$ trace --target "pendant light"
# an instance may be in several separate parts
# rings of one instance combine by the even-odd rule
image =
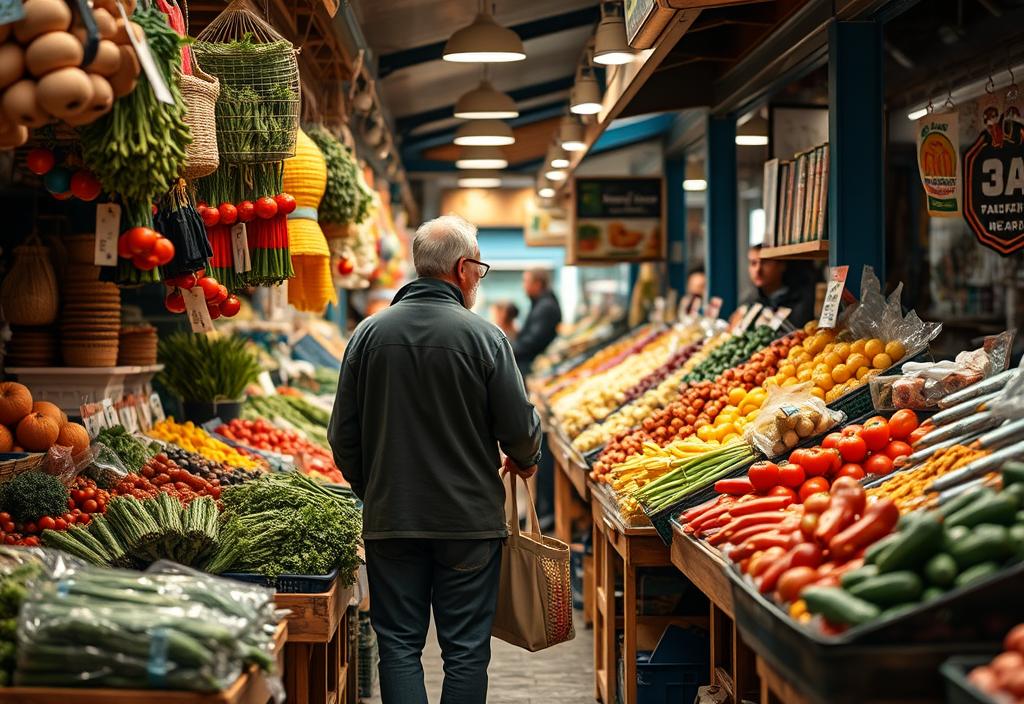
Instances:
[[[707,188],[707,182],[705,178],[703,165],[697,161],[688,161],[685,172],[685,177],[682,184],[683,191],[694,192],[705,191]]]
[[[498,120],[489,119],[485,120],[472,120],[461,125],[456,131],[454,143],[461,146],[506,146],[515,143],[515,137],[510,127],[505,123]]]
[[[457,180],[457,185],[461,188],[495,188],[501,186],[501,175],[499,171],[479,170],[469,170],[461,173]]]
[[[454,164],[460,169],[502,169],[508,167],[508,161],[500,148],[491,146],[473,146],[463,148],[459,157]]]
[[[519,112],[514,100],[506,94],[495,89],[488,79],[488,73],[485,65],[484,78],[477,87],[461,96],[455,106],[454,117],[461,119],[509,119],[519,117]]]
[[[584,134],[583,125],[572,116],[566,116],[561,123],[559,133],[559,143],[562,149],[571,152],[582,151],[586,149],[586,145],[584,141]]]
[[[603,109],[602,100],[602,92],[599,86],[591,64],[591,50],[589,46],[584,52],[583,64],[578,69],[576,80],[570,96],[570,111],[575,114],[584,115],[596,115]]]
[[[570,161],[564,150],[559,145],[553,145],[549,148],[546,159],[549,167],[557,169],[564,169],[570,167]]]
[[[566,171],[559,169],[547,169],[544,175],[548,180],[558,182],[566,180],[568,175]]]
[[[632,62],[635,58],[635,54],[632,48],[627,43],[624,17],[612,8],[616,3],[601,3],[601,19],[595,34],[595,50],[593,59],[597,63],[603,65],[620,65]]]
[[[521,39],[515,32],[496,23],[484,0],[481,4],[481,9],[471,24],[455,32],[448,40],[445,46],[442,57],[446,61],[468,63],[512,62],[525,59],[525,53]]]
[[[738,127],[735,139],[736,144],[742,146],[764,146],[769,143],[768,130],[768,121],[758,114],[754,116],[746,122]]]

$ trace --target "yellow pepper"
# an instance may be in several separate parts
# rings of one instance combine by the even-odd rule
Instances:
[[[250,471],[258,470],[261,465],[259,461],[243,454],[214,437],[190,421],[183,424],[175,422],[172,417],[153,425],[148,434],[157,439],[173,443],[190,452],[194,452],[214,461],[224,462],[233,467],[238,467]]]

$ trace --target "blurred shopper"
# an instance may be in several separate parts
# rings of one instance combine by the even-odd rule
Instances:
[[[748,305],[758,303],[775,310],[781,307],[787,307],[791,309],[788,319],[794,326],[800,327],[815,317],[815,268],[806,262],[791,262],[761,258],[761,245],[755,245],[748,250],[748,274],[757,291],[742,302]]]
[[[691,270],[687,278],[685,295],[690,295],[703,300],[706,293],[706,274],[703,266],[697,266]]]
[[[491,305],[490,313],[492,322],[502,330],[510,341],[515,340],[518,334],[517,320],[519,316],[519,308],[511,301],[499,301]]]
[[[447,216],[424,223],[416,232],[411,249],[419,278],[399,290],[391,306],[358,325],[347,347],[329,433],[335,459],[356,495],[364,501],[363,531],[371,601],[371,619],[379,641],[381,694],[384,704],[427,704],[421,658],[432,610],[444,662],[443,704],[485,704],[491,632],[496,607],[501,563],[500,543],[507,533],[498,447],[507,457],[503,468],[526,478],[535,474],[541,442],[540,418],[528,399],[509,341],[498,328],[471,312],[480,282],[490,267],[481,261],[475,227],[460,218]]]
[[[551,288],[551,274],[549,270],[541,268],[535,268],[523,272],[523,288],[531,302],[531,308],[513,345],[516,361],[524,378],[528,375],[534,361],[557,336],[557,330],[562,318],[560,305]]]

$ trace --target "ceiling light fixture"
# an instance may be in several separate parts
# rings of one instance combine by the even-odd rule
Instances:
[[[548,180],[553,181],[565,181],[568,175],[566,171],[562,170],[554,169],[545,171],[545,176]]]
[[[496,23],[491,13],[483,1],[481,9],[471,24],[455,32],[448,40],[445,46],[442,57],[445,61],[467,63],[512,62],[522,60],[526,57],[521,39],[515,32]]]
[[[500,148],[484,146],[465,147],[455,163],[457,168],[462,169],[502,169],[508,167],[508,162]]]
[[[501,176],[499,172],[483,170],[464,171],[458,178],[457,185],[461,188],[495,188],[501,186]]]
[[[549,149],[547,155],[547,162],[550,167],[557,169],[564,169],[570,167],[570,161],[562,148],[556,145],[552,145]]]
[[[632,48],[627,44],[624,18],[613,7],[619,3],[601,3],[601,19],[595,34],[595,44],[594,61],[599,64],[606,65],[620,65],[632,62],[635,58],[635,54]]]
[[[684,178],[682,185],[683,190],[692,192],[699,191],[705,191],[707,188],[707,182],[705,178],[704,169],[702,161],[694,160],[691,159],[687,161]]]
[[[543,186],[538,191],[538,195],[542,198],[553,198],[556,194],[555,189],[549,186]]]
[[[586,149],[586,145],[584,141],[584,130],[582,124],[572,117],[566,116],[561,123],[559,133],[559,144],[562,149],[571,152],[582,151]]]
[[[735,144],[741,146],[764,146],[769,143],[768,130],[768,121],[756,113],[754,116],[738,127],[735,139]]]
[[[910,112],[907,116],[909,120],[914,121],[926,116],[929,112],[927,106],[914,111]]]
[[[707,183],[705,179],[688,179],[683,180],[682,186],[683,190],[692,192],[697,191],[705,191],[707,188]]]
[[[574,114],[585,115],[593,115],[599,113],[603,107],[601,100],[601,90],[593,73],[589,66],[581,69],[577,78],[570,97],[570,109]]]
[[[454,117],[462,119],[511,119],[519,116],[519,111],[513,99],[506,94],[495,89],[488,79],[485,72],[484,78],[477,87],[461,96],[457,101],[454,112]]]
[[[515,137],[510,127],[504,122],[489,119],[487,120],[472,120],[460,126],[455,133],[454,143],[461,146],[506,146],[515,143]]]

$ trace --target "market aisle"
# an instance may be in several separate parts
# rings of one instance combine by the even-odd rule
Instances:
[[[490,673],[488,704],[547,704],[554,701],[564,704],[593,704],[593,630],[585,628],[578,610],[575,614],[576,638],[572,641],[538,653],[531,653],[492,638],[492,659]],[[432,625],[423,658],[428,697],[432,703],[439,702],[443,677],[441,656]],[[365,701],[369,704],[381,704],[378,686],[375,697]]]

